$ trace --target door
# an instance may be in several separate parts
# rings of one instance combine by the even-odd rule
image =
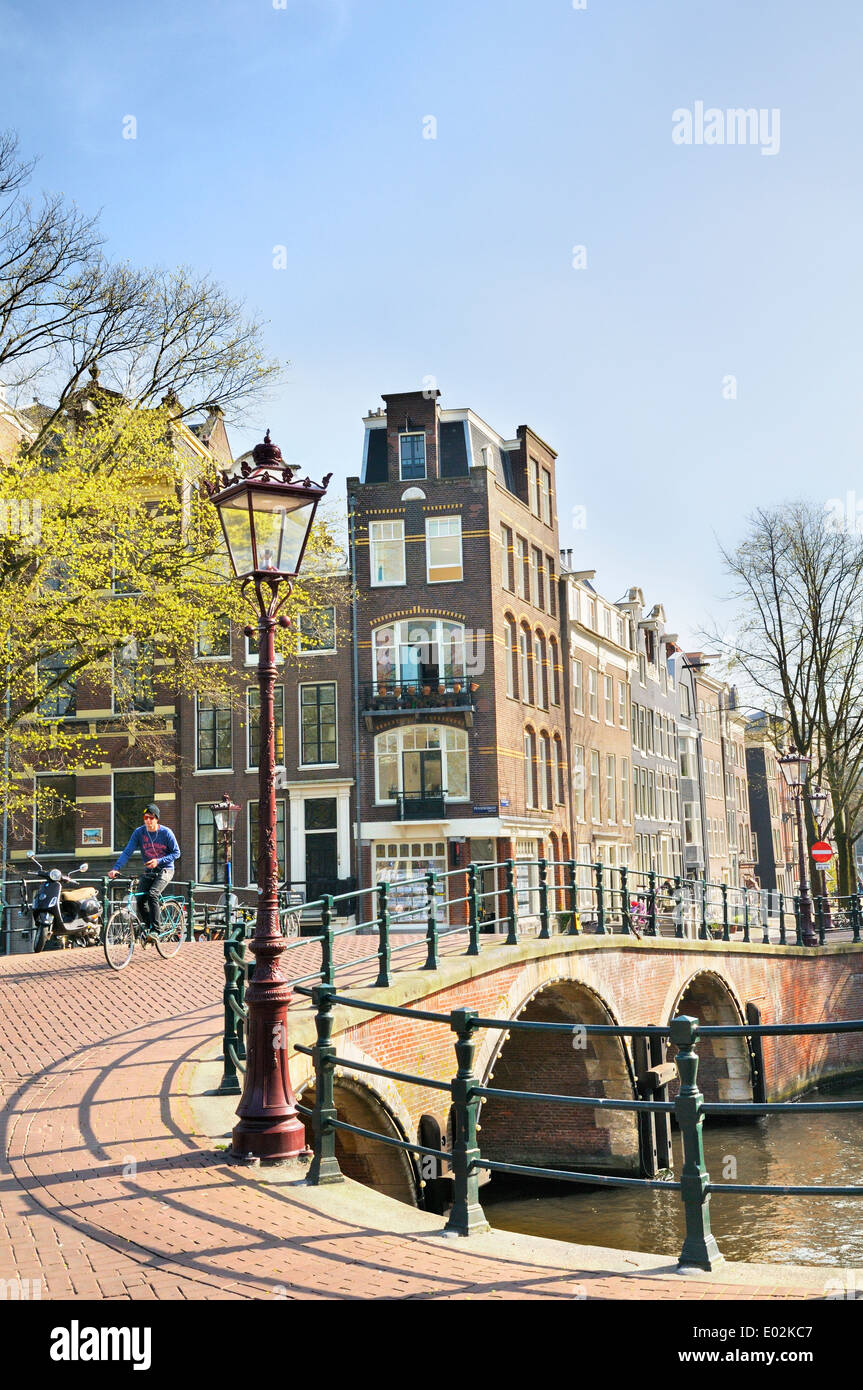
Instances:
[[[442,783],[442,755],[440,750],[410,750],[403,753],[403,776],[405,816],[419,815],[434,802],[434,813],[442,813],[443,788]]]
[[[307,900],[313,902],[324,894],[333,892],[333,882],[338,876],[338,837],[336,832],[320,832],[306,837],[305,874]]]

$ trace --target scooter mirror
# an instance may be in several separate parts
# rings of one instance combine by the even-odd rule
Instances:
[[[84,872],[88,869],[88,864],[89,863],[85,862],[79,866],[79,872]]]

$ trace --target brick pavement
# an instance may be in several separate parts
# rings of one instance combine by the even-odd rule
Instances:
[[[383,1231],[318,1211],[302,1188],[261,1185],[195,1134],[187,1095],[193,1066],[212,1049],[220,1029],[221,947],[188,945],[169,963],[146,950],[120,975],[110,972],[96,950],[0,958],[0,1081],[3,1098],[3,1159],[0,1171],[0,1279],[41,1279],[44,1299],[241,1299],[245,1298],[572,1299],[576,1280],[590,1298],[712,1299],[740,1297],[740,1287],[662,1276],[598,1274],[533,1265],[525,1258],[494,1259],[462,1242],[436,1242],[423,1235]],[[749,1285],[746,1297],[805,1298],[799,1288]],[[315,968],[316,948],[304,945],[295,950],[296,971]],[[372,943],[365,937],[343,945],[345,953],[366,954]]]

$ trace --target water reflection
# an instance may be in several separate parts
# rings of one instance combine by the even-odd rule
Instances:
[[[587,1189],[563,1183],[499,1183],[497,1179],[481,1191],[487,1217],[494,1227],[563,1240],[678,1256],[685,1229],[679,1193],[617,1189]],[[706,1168],[715,1182],[834,1185],[863,1184],[863,1111],[846,1115],[786,1115],[759,1119],[752,1123],[722,1122],[704,1126]],[[729,1260],[798,1263],[814,1265],[863,1265],[863,1198],[730,1195],[715,1194],[711,1202],[711,1224],[722,1254]],[[863,1080],[808,1093],[805,1099],[863,1100]],[[679,1173],[682,1160],[680,1136],[674,1132],[675,1172]]]

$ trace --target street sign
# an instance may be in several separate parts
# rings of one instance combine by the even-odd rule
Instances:
[[[827,842],[823,841],[819,841],[812,845],[811,850],[812,857],[817,864],[825,864],[829,863],[833,856],[833,850]]]

